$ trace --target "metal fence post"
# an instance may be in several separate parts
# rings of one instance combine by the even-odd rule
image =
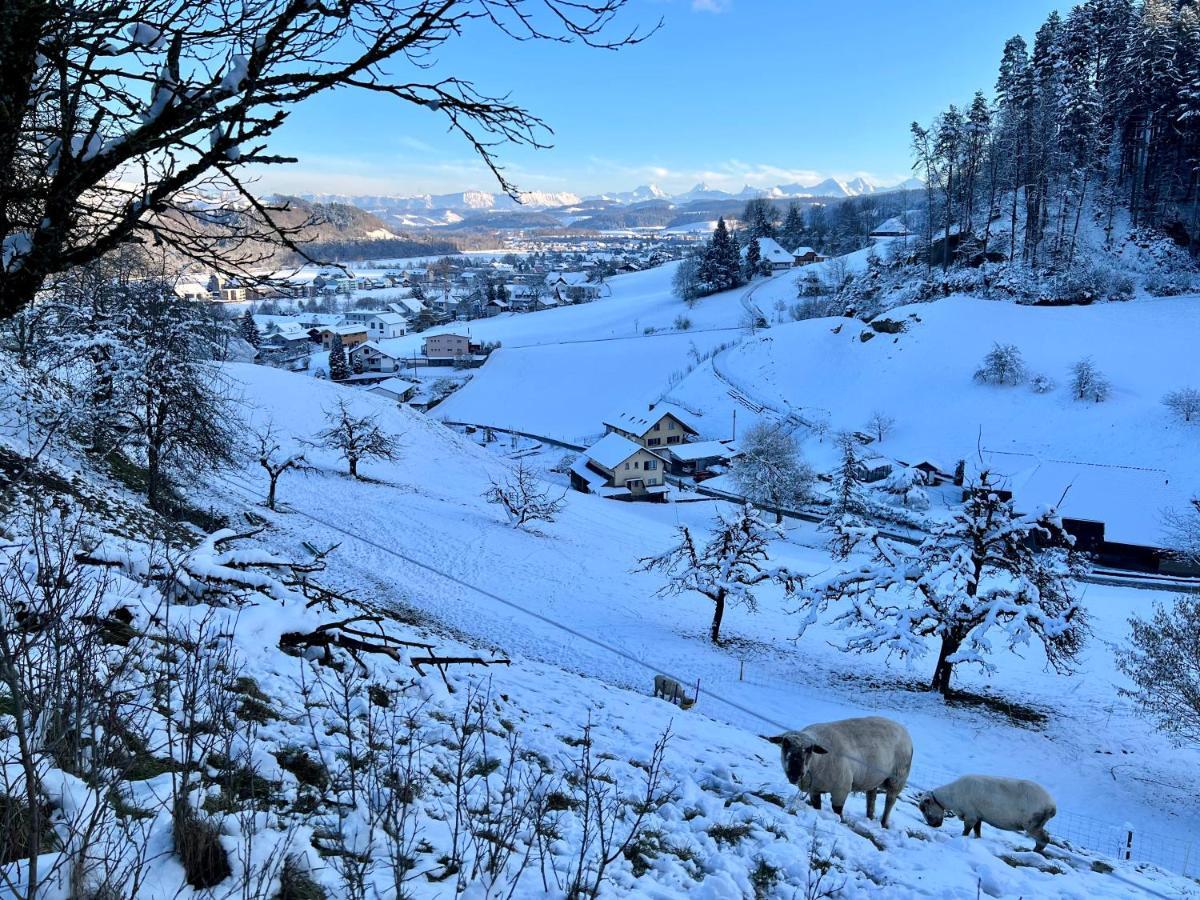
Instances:
[[[1131,827],[1127,825],[1126,843],[1123,858],[1127,861],[1131,860],[1134,833]]]

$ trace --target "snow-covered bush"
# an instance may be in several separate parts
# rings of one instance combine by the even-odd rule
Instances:
[[[1026,377],[1026,368],[1020,351],[1014,344],[1002,344],[997,342],[985,356],[980,368],[974,374],[975,380],[984,383],[1000,385],[1017,385]]]
[[[1131,632],[1128,646],[1117,650],[1117,666],[1133,682],[1134,688],[1120,688],[1121,694],[1134,701],[1141,713],[1150,719],[1176,744],[1200,743],[1200,640],[1197,636],[1196,622],[1200,620],[1200,598],[1184,594],[1177,597],[1169,607],[1156,603],[1152,617],[1147,620],[1136,616],[1130,619]]]
[[[1055,382],[1048,376],[1040,373],[1033,376],[1030,380],[1030,387],[1033,392],[1039,394],[1046,394],[1052,392],[1055,387]]]
[[[1104,401],[1111,394],[1111,386],[1108,380],[1097,368],[1091,358],[1084,358],[1073,365],[1071,369],[1071,390],[1076,400],[1090,400],[1098,403]]]
[[[691,330],[693,324],[692,320],[687,316],[680,314],[673,320],[673,326],[676,330],[683,331]]]
[[[1190,387],[1173,390],[1165,395],[1162,402],[1174,414],[1186,422],[1191,422],[1200,418],[1200,390]]]
[[[1143,285],[1147,293],[1157,297],[1175,296],[1196,291],[1197,287],[1197,280],[1194,274],[1188,270],[1168,269],[1157,269],[1146,276]]]

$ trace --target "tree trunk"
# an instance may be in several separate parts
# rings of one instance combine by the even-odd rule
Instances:
[[[150,442],[147,447],[147,504],[152,509],[159,510],[160,478],[160,471],[161,467],[158,443]]]
[[[270,510],[274,511],[276,507],[276,487],[279,473],[272,473],[269,477],[269,490],[267,500],[267,505]]]
[[[943,635],[937,663],[931,684],[931,689],[940,692],[945,698],[950,692],[950,684],[954,663],[948,661],[948,657],[956,653],[961,644],[961,639],[948,635]]]
[[[358,469],[357,471],[358,460],[357,456],[352,455],[348,457],[349,469],[349,474],[353,477],[358,478]]]
[[[722,622],[725,609],[726,596],[725,591],[721,590],[716,596],[712,598],[714,602],[714,613],[710,633],[711,642],[715,644],[720,644],[720,627]]]

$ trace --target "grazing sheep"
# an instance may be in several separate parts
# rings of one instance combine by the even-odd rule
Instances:
[[[1044,827],[1045,823],[1056,815],[1056,806],[1052,797],[1043,787],[1032,781],[1011,778],[979,775],[967,775],[919,796],[918,805],[927,823],[934,827],[940,827],[946,815],[958,816],[964,823],[963,837],[973,830],[976,838],[980,838],[982,822],[1002,830],[1024,832],[1036,841],[1036,852],[1043,852],[1050,838]]]
[[[900,723],[881,717],[865,717],[810,725],[803,729],[768,738],[773,743],[780,745],[782,764],[789,782],[795,784],[801,793],[806,793],[813,808],[821,809],[821,794],[830,793],[833,811],[842,816],[846,799],[851,792],[865,791],[868,818],[874,818],[876,795],[881,788],[886,795],[881,825],[886,828],[896,800],[904,788],[911,768],[913,749],[910,735]]]
[[[696,699],[687,695],[682,686],[677,680],[661,674],[654,677],[654,697],[660,697],[678,705],[683,709],[687,709],[694,705]]]

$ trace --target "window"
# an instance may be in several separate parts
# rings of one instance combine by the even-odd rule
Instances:
[[[658,446],[662,443],[660,438],[650,438],[646,441],[648,446]]]
[[[670,444],[676,444],[680,443],[680,439],[678,435],[668,436],[667,443]]]
[[[655,423],[653,427],[654,432],[655,431],[659,431],[660,429],[660,423]]]
[[[625,470],[629,470],[631,467],[630,463],[627,460],[624,465]]]
[[[672,420],[668,422],[668,430],[675,430],[675,424],[673,420]]]
[[[657,460],[651,460],[646,462],[645,469],[649,470],[653,470],[657,469]]]

